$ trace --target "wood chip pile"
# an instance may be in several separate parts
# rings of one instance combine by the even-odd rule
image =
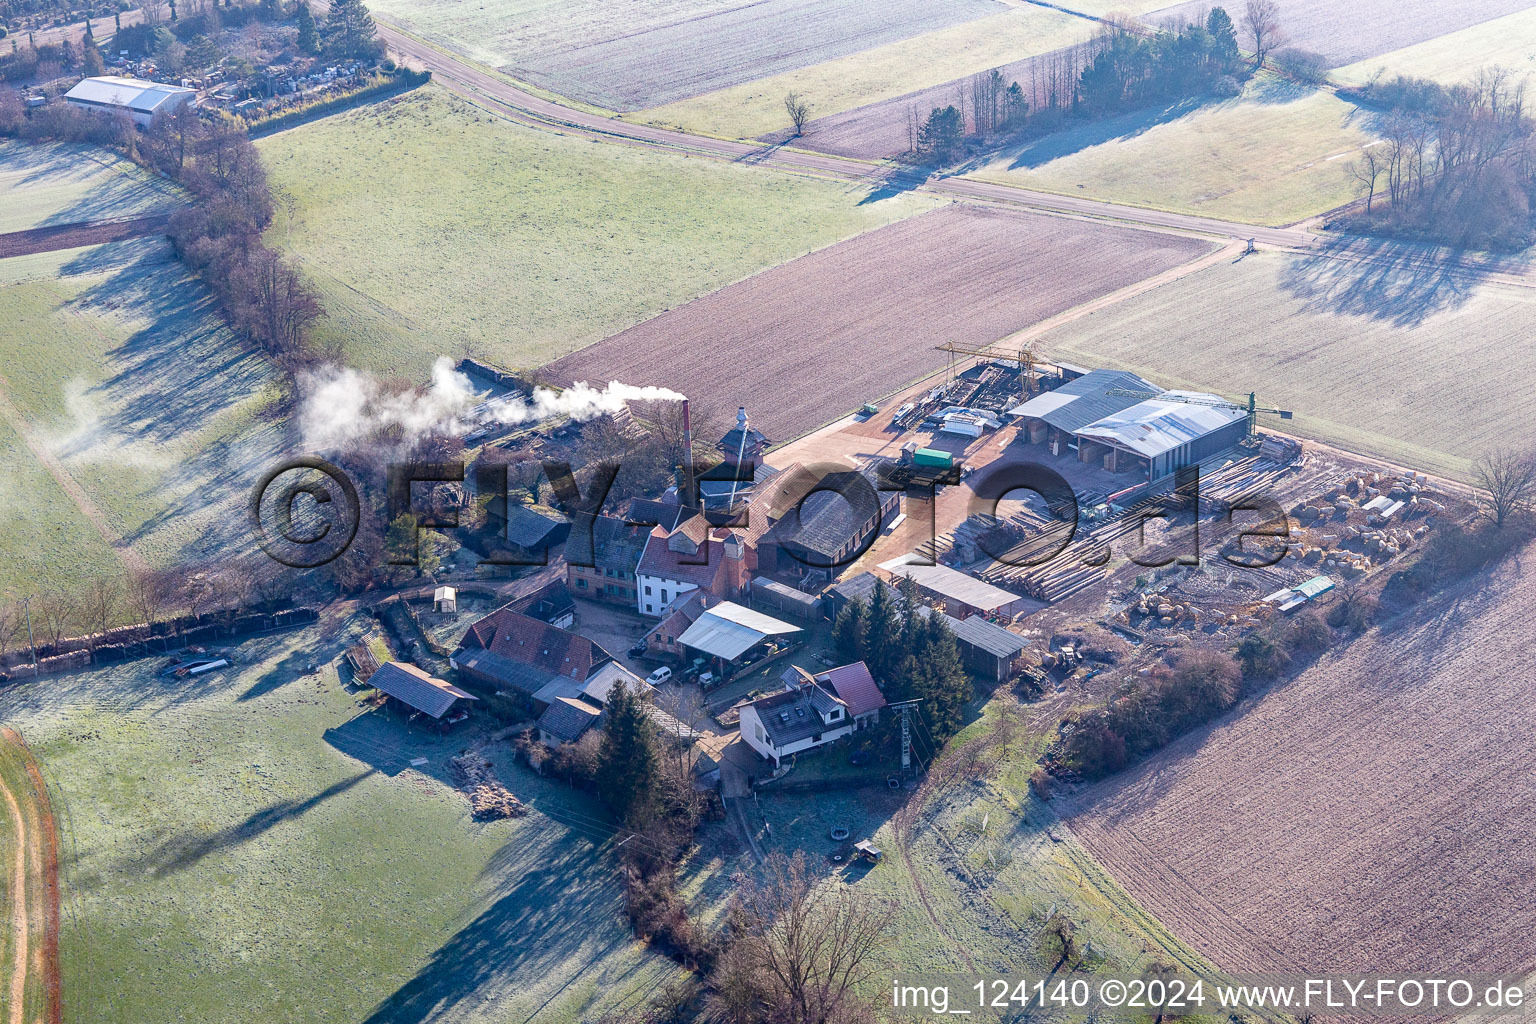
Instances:
[[[450,768],[460,789],[468,795],[474,819],[480,821],[519,817],[527,813],[524,805],[500,783],[489,761],[475,751],[454,757],[450,762]]]

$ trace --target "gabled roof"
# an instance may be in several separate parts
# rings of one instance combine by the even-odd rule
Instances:
[[[1159,398],[1146,400],[1098,420],[1078,430],[1078,435],[1112,443],[1148,458],[1153,458],[1246,419],[1246,412],[1234,405],[1201,405]],[[1163,395],[1214,403],[1225,402],[1220,396],[1197,392],[1167,391]]]
[[[945,614],[944,619],[958,640],[981,650],[995,657],[1011,659],[1023,652],[1028,645],[1021,636],[980,616],[972,616],[962,620]]]
[[[557,697],[538,719],[537,728],[565,742],[574,742],[596,723],[600,714],[599,710],[578,700],[567,697]]]
[[[645,527],[632,525],[624,519],[615,516],[599,515],[593,520],[591,534],[592,548],[589,559],[599,571],[610,569],[624,573],[632,573],[638,564],[648,536],[648,531]],[[575,557],[568,543],[567,559]]]
[[[705,544],[708,527],[702,516],[688,521],[680,530],[698,534],[698,548],[695,552],[675,551],[669,547],[669,532],[658,526],[653,529],[636,570],[637,574],[686,583],[707,590],[712,590],[724,564],[725,554],[722,545],[711,536]]]
[[[704,591],[695,590],[688,592],[674,599],[659,623],[647,633],[647,637],[659,633],[676,638],[689,628],[705,610]]]
[[[656,524],[668,531],[697,514],[693,508],[683,506],[674,498],[653,499],[639,498],[631,499],[621,517],[632,523],[639,524]]]
[[[828,730],[846,725],[851,713],[844,720],[828,724],[822,716],[833,708],[845,707],[844,703],[814,683],[795,687],[754,701],[747,705],[755,710],[773,748],[780,749]]]
[[[126,107],[139,113],[152,114],[173,98],[195,96],[195,91],[188,88],[143,80],[113,76],[100,76],[83,79],[65,94],[66,99],[93,105],[113,105]]]
[[[464,637],[459,650],[484,649],[500,658],[526,665],[549,675],[564,676],[581,681],[588,679],[593,670],[611,659],[609,654],[588,638],[504,607],[473,624]]]
[[[827,687],[848,707],[850,715],[859,716],[886,706],[887,702],[864,662],[860,661],[851,664],[837,667],[815,676],[815,681]]]
[[[654,692],[655,687],[614,660],[603,666],[584,683],[581,690],[582,696],[605,706],[614,687],[623,682],[633,693],[649,694]]]
[[[1137,404],[1141,399],[1135,396],[1110,394],[1115,390],[1161,393],[1162,389],[1136,374],[1125,371],[1097,369],[1009,410],[1010,414],[1019,417],[1040,419],[1059,430],[1074,434],[1089,424]]]
[[[505,606],[508,610],[545,622],[553,622],[574,610],[574,601],[564,576],[557,576],[532,592],[522,596]]]
[[[379,690],[436,719],[442,717],[457,700],[477,700],[474,696],[408,663],[390,661],[379,667],[367,680],[367,685]]]
[[[873,463],[859,470],[830,473],[820,478],[804,470],[776,492],[776,499],[782,505],[787,504],[765,537],[781,544],[794,544],[831,561],[878,516],[881,508],[878,473]]]
[[[909,577],[922,589],[984,611],[1007,607],[1021,600],[1020,596],[964,573],[942,565],[908,564],[905,559],[918,556],[910,555],[880,564],[879,568],[892,573],[896,577]]]
[[[510,502],[507,507],[505,535],[508,542],[528,550],[534,550],[558,542],[557,531],[569,530],[569,520],[555,511]]]
[[[704,611],[699,617],[678,639],[681,644],[727,660],[735,659],[769,636],[799,632],[801,627],[782,621],[729,601],[725,601]]]

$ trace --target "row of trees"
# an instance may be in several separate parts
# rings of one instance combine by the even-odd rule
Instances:
[[[918,600],[914,582],[906,578],[898,596],[885,586],[877,586],[869,602],[852,599],[840,612],[834,624],[833,643],[840,657],[848,662],[863,660],[891,702],[917,699],[922,701],[921,714],[938,741],[952,735],[962,724],[964,708],[973,696],[972,684],[963,666],[954,634],[941,614],[927,614]]]
[[[1474,247],[1512,250],[1526,247],[1533,238],[1532,199],[1536,194],[1536,134],[1524,108],[1525,82],[1502,68],[1486,68],[1467,83],[1447,87],[1425,80],[1405,77],[1373,82],[1351,93],[1351,97],[1386,110],[1380,120],[1381,142],[1364,148],[1352,168],[1365,204],[1364,214],[1351,225],[1360,229]]]
[[[106,574],[72,587],[54,587],[43,590],[27,599],[0,603],[0,659],[18,653],[29,657],[31,646],[46,650],[60,647],[67,639],[84,638],[87,649],[94,646],[100,635],[126,622],[154,625],[184,614],[195,617],[219,610],[235,614],[244,609],[272,609],[290,592],[273,563],[262,555],[222,571],[150,570],[120,579]]]

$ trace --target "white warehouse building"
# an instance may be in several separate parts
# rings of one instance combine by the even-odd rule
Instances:
[[[196,93],[193,89],[143,80],[113,76],[85,78],[65,94],[66,101],[77,106],[111,114],[121,111],[128,113],[139,126],[148,126],[156,114],[163,111],[168,113],[189,102],[195,102]]]

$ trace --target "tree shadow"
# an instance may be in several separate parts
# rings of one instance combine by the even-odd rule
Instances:
[[[307,798],[282,800],[253,813],[237,824],[220,830],[211,835],[181,835],[170,838],[136,862],[123,868],[125,872],[146,873],[153,878],[162,878],[191,867],[207,857],[253,840],[280,824],[298,818],[329,798],[345,792],[375,773],[372,768],[342,780]]]
[[[1137,137],[1156,127],[1174,122],[1196,111],[1239,102],[1208,97],[1197,97],[1165,105],[1072,125],[1030,137],[1022,141],[995,147],[969,161],[963,170],[975,169],[1003,157],[1009,161],[1008,170],[1032,169],[1094,147]]]
[[[1470,299],[1481,277],[1477,271],[1425,246],[1376,238],[1353,236],[1326,241],[1318,253],[1293,257],[1280,274],[1280,286],[1294,297],[1304,300],[1303,311],[1315,314],[1348,314],[1388,322],[1397,327],[1416,327],[1434,314],[1457,308]]]
[[[622,920],[623,894],[605,843],[598,844],[570,835],[557,844],[513,841],[504,846],[492,870],[499,876],[499,892],[486,907],[433,953],[428,963],[365,1018],[364,1024],[413,1024],[438,1019],[469,999],[478,1002],[511,1000],[526,991],[528,978],[569,976],[521,1021],[532,1021],[575,982],[597,992],[611,991],[635,970],[599,969],[610,952],[634,940]],[[580,922],[612,920],[615,937],[586,953],[592,942],[591,930]],[[596,884],[572,884],[593,875],[604,879]]]
[[[308,665],[316,663],[314,655],[308,651],[294,651],[266,671],[247,689],[235,698],[242,702],[257,699],[275,691],[300,676]]]

